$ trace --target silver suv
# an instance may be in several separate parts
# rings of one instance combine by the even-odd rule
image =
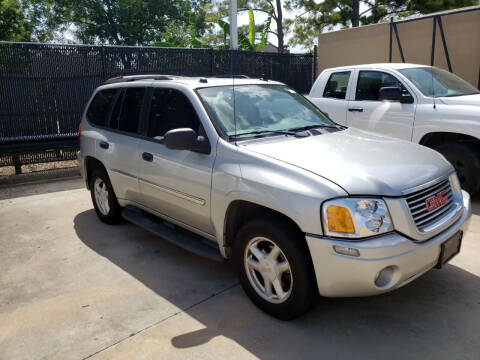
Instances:
[[[294,318],[307,310],[317,294],[328,297],[363,296],[383,293],[401,287],[434,267],[439,268],[460,251],[462,236],[471,213],[469,195],[461,189],[453,167],[437,152],[419,145],[337,125],[302,96],[281,83],[259,79],[237,78],[233,79],[201,78],[150,75],[115,78],[96,89],[84,112],[81,124],[81,148],[78,159],[98,217],[110,225],[124,218],[184,248],[214,260],[233,259],[244,290],[254,303],[269,314],[282,319]]]

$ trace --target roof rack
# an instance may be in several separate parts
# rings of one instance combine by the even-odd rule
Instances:
[[[213,77],[218,78],[227,78],[244,79],[249,79],[250,77],[246,75],[239,74],[237,75],[217,75]]]
[[[145,75],[138,75],[120,76],[111,78],[105,81],[104,84],[110,84],[124,82],[128,82],[142,80],[173,80],[173,77],[168,75],[143,74]]]

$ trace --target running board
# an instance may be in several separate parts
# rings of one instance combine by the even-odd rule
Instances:
[[[221,254],[218,247],[213,242],[170,223],[141,210],[133,206],[128,206],[123,209],[121,214],[123,218],[155,234],[184,249],[211,260],[221,262],[225,260]]]

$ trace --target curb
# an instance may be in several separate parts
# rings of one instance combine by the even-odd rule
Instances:
[[[49,180],[50,180],[81,177],[80,171],[78,167],[71,167],[73,168],[59,169],[55,169],[22,174],[0,177],[0,188],[9,186],[14,185],[27,184]]]

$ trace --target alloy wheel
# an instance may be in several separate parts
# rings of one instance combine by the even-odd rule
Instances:
[[[247,276],[251,285],[259,296],[270,302],[278,304],[286,301],[292,292],[293,282],[292,274],[290,265],[285,255],[280,248],[272,241],[263,237],[255,237],[249,241],[245,249],[244,258],[244,264]]]
[[[110,211],[109,198],[108,189],[106,183],[100,178],[96,178],[94,184],[94,188],[95,200],[98,208],[101,213],[106,216],[108,215]]]

